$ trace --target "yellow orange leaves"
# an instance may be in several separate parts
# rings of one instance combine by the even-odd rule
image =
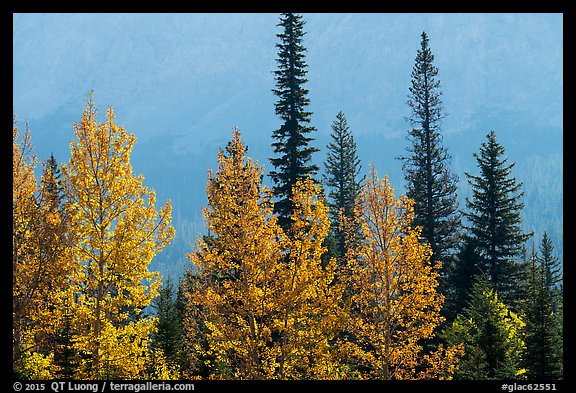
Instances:
[[[115,112],[110,108],[106,111],[106,122],[101,124],[96,121],[97,109],[90,98],[85,108],[81,121],[73,126],[77,140],[71,144],[71,158],[68,165],[62,167],[64,191],[67,201],[67,208],[71,213],[71,225],[77,237],[74,248],[74,260],[78,267],[71,289],[79,294],[74,305],[77,325],[88,328],[76,342],[76,349],[91,356],[82,373],[88,377],[101,377],[105,375],[141,375],[145,363],[136,360],[129,370],[121,367],[113,351],[126,346],[126,353],[142,358],[139,351],[146,351],[146,338],[150,331],[150,320],[140,319],[137,323],[124,325],[132,315],[138,315],[156,295],[159,286],[158,273],[147,270],[152,258],[169,244],[175,235],[171,223],[171,207],[169,201],[158,210],[156,206],[156,193],[143,185],[143,176],[134,176],[130,162],[130,153],[136,141],[135,137],[115,122]]]
[[[431,251],[429,245],[420,243],[420,228],[412,228],[413,202],[405,197],[396,198],[386,176],[380,180],[373,166],[359,197],[355,212],[361,225],[361,232],[364,240],[359,247],[351,248],[347,256],[347,280],[350,290],[351,311],[348,328],[356,339],[347,345],[350,355],[365,371],[358,373],[357,378],[394,379],[411,379],[436,376],[442,372],[447,378],[457,363],[457,350],[452,348],[432,354],[423,355],[422,340],[431,338],[435,329],[443,320],[439,313],[444,299],[436,292],[439,266],[429,266]],[[424,371],[418,371],[424,366]]]

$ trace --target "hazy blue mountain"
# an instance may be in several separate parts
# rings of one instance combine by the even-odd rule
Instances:
[[[248,154],[270,170],[272,131],[281,124],[274,114],[273,75],[275,68],[278,14],[15,14],[13,36],[13,109],[20,121],[29,120],[37,155],[43,160],[53,152],[59,162],[68,161],[74,122],[80,119],[85,98],[92,89],[103,120],[107,105],[116,109],[118,122],[136,135],[138,142],[133,153],[134,170],[145,175],[147,185],[157,190],[159,202],[172,199],[177,237],[173,245],[153,261],[166,275],[178,275],[187,261],[183,254],[193,249],[197,235],[205,229],[199,208],[206,203],[205,188],[207,170],[216,166],[217,149],[224,146],[237,126],[250,150]],[[427,31],[443,91],[445,144],[453,158],[452,165],[461,182],[460,200],[470,195],[463,172],[478,173],[472,153],[477,152],[488,131],[493,129],[511,161],[518,163],[513,173],[524,185],[526,207],[523,214],[527,230],[535,230],[537,245],[546,229],[561,258],[563,229],[563,15],[557,14],[330,14],[305,14],[308,74],[313,126],[317,127],[315,146],[321,149],[313,158],[322,168],[331,124],[339,110],[343,111],[355,136],[365,171],[372,160],[381,175],[388,174],[395,189],[403,193],[404,181],[398,156],[405,154],[408,108],[406,103],[411,71],[422,31]]]

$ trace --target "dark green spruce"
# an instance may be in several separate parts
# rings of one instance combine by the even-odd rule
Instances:
[[[458,250],[454,256],[453,264],[447,275],[447,286],[445,296],[446,296],[443,310],[448,322],[453,321],[469,302],[471,289],[476,278],[483,273],[482,267],[479,262],[478,252],[476,242],[471,236],[464,234],[461,239]]]
[[[319,168],[311,162],[312,154],[319,150],[309,145],[315,139],[307,135],[316,129],[309,125],[311,112],[305,109],[309,105],[308,90],[303,86],[306,82],[307,66],[305,59],[306,48],[302,44],[304,33],[303,29],[305,22],[300,15],[289,13],[283,13],[278,24],[282,28],[282,32],[276,35],[281,41],[275,45],[278,49],[277,68],[275,72],[276,88],[271,91],[279,98],[275,105],[275,112],[282,121],[281,127],[273,131],[273,139],[276,141],[271,144],[277,157],[269,158],[274,168],[269,174],[274,183],[273,188],[274,195],[277,200],[274,207],[275,213],[279,214],[279,223],[285,230],[290,226],[293,207],[291,200],[292,188],[298,180],[308,176],[313,177],[317,172]]]
[[[158,318],[157,327],[157,331],[153,336],[153,346],[161,350],[168,361],[175,366],[180,366],[182,357],[183,343],[182,317],[177,295],[174,289],[172,282],[168,279],[160,291],[158,297],[154,299],[153,306],[156,312]]]
[[[562,267],[560,260],[554,255],[554,248],[551,240],[545,230],[540,246],[540,255],[538,259],[546,274],[545,281],[546,286],[550,292],[554,295],[555,305],[558,301],[558,297],[561,296],[563,286],[562,284],[563,280]]]
[[[358,240],[359,228],[354,219],[354,206],[361,187],[362,180],[358,178],[362,166],[358,157],[354,138],[348,126],[344,112],[340,112],[336,115],[336,119],[332,124],[331,141],[327,147],[327,155],[325,163],[325,173],[323,178],[326,188],[330,190],[327,196],[327,204],[329,208],[329,214],[331,221],[331,230],[330,235],[334,242],[334,254],[340,262],[347,251],[346,234],[340,226],[340,214],[347,218],[351,226],[352,241]]]
[[[57,162],[52,152],[49,158],[45,161],[44,166],[45,166],[44,171],[45,175],[49,168],[51,176],[51,181],[46,184],[46,188],[49,194],[54,200],[57,206],[60,206],[63,200],[63,187],[61,183],[61,172]]]
[[[516,299],[522,271],[522,264],[518,262],[522,255],[524,243],[532,235],[523,233],[521,226],[521,218],[520,214],[523,207],[521,200],[523,195],[521,191],[522,183],[517,183],[515,178],[511,176],[511,171],[515,164],[508,164],[508,158],[504,157],[505,149],[497,142],[495,131],[490,131],[487,135],[487,141],[481,145],[479,154],[474,152],[480,174],[476,176],[466,173],[467,178],[472,190],[472,197],[466,201],[467,210],[464,214],[469,222],[467,229],[476,246],[478,262],[478,267],[487,274],[495,289],[502,298],[506,304],[512,305]]]
[[[549,265],[547,265],[551,258],[553,249],[546,234],[545,234],[540,248],[541,256],[537,256],[533,249],[529,263],[527,289],[525,304],[525,327],[526,335],[525,339],[526,349],[523,359],[526,370],[526,375],[529,379],[542,380],[562,379],[562,368],[563,338],[561,308],[557,305],[558,287],[550,284],[550,279],[553,275]]]
[[[430,244],[432,251],[431,264],[441,260],[443,264],[440,291],[444,292],[443,279],[452,254],[457,244],[460,231],[460,214],[458,209],[457,192],[458,177],[450,172],[449,165],[451,158],[443,144],[443,137],[441,133],[441,122],[444,117],[441,96],[440,82],[437,78],[438,70],[434,65],[434,56],[428,45],[428,37],[424,31],[421,36],[421,46],[417,53],[411,75],[411,82],[407,103],[413,113],[407,119],[413,128],[408,133],[407,139],[412,143],[407,149],[408,157],[399,157],[403,162],[403,170],[407,186],[407,196],[414,200],[414,225],[422,226],[422,237]]]

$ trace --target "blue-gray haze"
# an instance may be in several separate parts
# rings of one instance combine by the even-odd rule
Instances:
[[[152,263],[166,275],[179,276],[187,262],[183,254],[193,249],[197,235],[205,230],[199,207],[206,204],[205,187],[207,170],[216,167],[217,151],[230,139],[233,127],[239,127],[250,154],[270,171],[272,132],[281,122],[274,112],[274,75],[277,53],[278,14],[13,14],[13,110],[20,122],[29,121],[36,153],[41,161],[53,153],[60,163],[69,160],[69,141],[74,138],[72,124],[80,119],[87,93],[92,90],[103,121],[107,106],[115,108],[118,122],[136,135],[138,141],[133,152],[133,169],[146,177],[145,184],[157,190],[159,203],[171,198],[177,236],[175,242]],[[409,109],[406,104],[411,71],[423,30],[428,34],[443,93],[444,119],[442,129],[445,145],[452,156],[452,170],[460,177],[460,207],[471,194],[463,172],[479,173],[471,153],[477,152],[489,130],[494,130],[510,161],[517,163],[512,175],[524,183],[525,207],[522,216],[526,230],[534,230],[537,246],[545,229],[554,242],[557,254],[562,258],[563,214],[563,20],[561,14],[304,14],[306,55],[313,126],[317,127],[315,146],[321,149],[313,159],[322,168],[331,125],[338,111],[343,111],[354,134],[364,171],[372,161],[381,175],[387,174],[398,193],[405,191],[399,156],[405,154]]]

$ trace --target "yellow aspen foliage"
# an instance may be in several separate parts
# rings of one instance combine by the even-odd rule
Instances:
[[[285,234],[277,223],[277,218],[273,213],[270,190],[261,185],[262,168],[245,156],[246,149],[241,139],[239,131],[235,130],[225,152],[220,150],[218,157],[218,171],[209,173],[207,191],[209,208],[202,210],[210,233],[198,241],[197,249],[188,255],[192,263],[186,283],[186,311],[183,325],[187,339],[192,366],[188,376],[219,379],[277,379],[338,378],[340,370],[337,350],[334,338],[342,320],[338,306],[340,285],[333,285],[336,266],[334,259],[322,267],[321,255],[326,251],[322,244],[329,227],[327,210],[320,196],[319,188],[310,179],[299,182],[293,191],[294,208],[290,233]]]
[[[54,354],[52,353],[45,355],[39,352],[34,352],[27,349],[23,355],[22,362],[22,366],[19,372],[20,376],[24,379],[35,380],[41,380],[54,379],[54,376],[57,375],[57,368],[54,361]]]
[[[275,353],[271,345],[271,319],[274,312],[273,293],[280,255],[278,240],[282,235],[272,211],[271,192],[261,184],[262,168],[245,155],[246,150],[238,130],[234,130],[232,139],[226,147],[226,153],[220,149],[218,156],[218,168],[215,174],[210,170],[206,189],[209,207],[202,210],[210,235],[198,240],[197,249],[189,255],[194,273],[190,274],[186,293],[188,308],[184,324],[185,335],[191,347],[192,364],[209,371],[191,370],[191,377],[199,376],[222,379],[260,379],[269,378],[273,375],[275,366]]]
[[[75,267],[70,290],[74,295],[74,347],[82,359],[76,378],[142,378],[144,362],[139,361],[146,349],[154,325],[150,319],[139,318],[141,312],[157,294],[159,273],[148,270],[152,258],[171,242],[175,232],[171,224],[171,204],[167,202],[157,210],[155,192],[143,186],[143,175],[135,176],[129,158],[136,140],[135,136],[116,124],[114,110],[107,109],[105,123],[98,123],[96,108],[91,96],[86,105],[80,122],[74,124],[76,140],[70,143],[71,157],[68,165],[62,165],[63,182],[67,209],[71,216],[71,227],[76,237],[73,250]],[[135,359],[126,358],[120,363],[118,350]]]
[[[444,299],[437,291],[440,262],[430,265],[431,250],[428,244],[420,242],[420,227],[412,227],[413,214],[413,201],[401,195],[397,200],[386,176],[380,180],[373,165],[360,194],[356,206],[356,217],[361,226],[362,242],[354,248],[350,248],[347,257],[347,281],[349,294],[347,298],[350,314],[348,330],[354,339],[344,343],[356,369],[352,377],[363,379],[395,379],[450,378],[457,364],[462,348],[458,347],[438,348],[437,353],[423,354],[422,340],[433,338],[434,330],[444,319],[439,315]]]
[[[13,365],[15,372],[22,368],[22,355],[29,350],[23,347],[24,336],[30,328],[31,315],[34,309],[34,294],[39,270],[33,224],[37,216],[34,196],[37,186],[34,174],[35,158],[31,153],[32,147],[30,134],[27,125],[21,141],[16,119],[13,119],[13,253]]]
[[[321,257],[326,251],[324,240],[329,230],[330,224],[327,207],[320,193],[320,188],[309,177],[295,183],[291,197],[294,208],[291,218],[291,226],[283,242],[284,257],[277,273],[277,287],[275,291],[275,308],[274,329],[279,350],[277,377],[283,379],[342,379],[346,371],[340,366],[336,337],[343,326],[344,316],[339,304],[342,294],[342,285],[335,282],[336,268],[336,261],[333,257],[324,266]]]
[[[149,361],[149,357],[148,348],[151,340],[149,334],[143,334],[143,332],[150,332],[154,331],[154,318],[148,318],[146,319],[141,319],[136,323],[130,323],[116,327],[108,320],[104,322],[100,334],[100,343],[99,352],[101,355],[99,359],[101,369],[99,378],[108,379],[113,378],[120,379],[131,379],[147,377],[145,372]]]
[[[43,371],[38,374],[38,364],[46,365],[54,359],[53,353],[56,349],[69,280],[70,266],[70,245],[71,236],[68,230],[68,219],[61,207],[55,192],[55,180],[49,165],[45,165],[39,187],[34,174],[35,158],[29,154],[32,150],[30,132],[26,127],[22,142],[18,140],[19,133],[14,120],[13,139],[13,286],[14,370],[26,376],[45,377],[56,377],[57,366],[44,367]]]
[[[180,380],[180,373],[177,367],[170,363],[163,351],[159,349],[152,349],[148,354],[148,358],[147,373],[148,379],[157,380]]]

